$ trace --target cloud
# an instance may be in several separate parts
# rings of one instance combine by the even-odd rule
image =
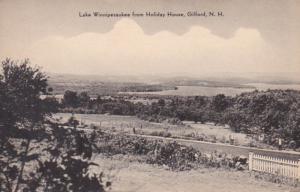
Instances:
[[[66,38],[58,36],[52,36],[37,42],[29,48],[25,50],[24,55],[30,58],[35,63],[42,66],[47,71],[55,72],[85,74],[108,74],[112,75],[119,74],[187,74],[200,75],[205,73],[224,72],[275,72],[283,67],[282,63],[278,59],[277,50],[268,45],[264,40],[258,30],[254,29],[240,28],[237,30],[232,38],[227,39],[214,35],[208,29],[198,26],[191,27],[188,32],[182,35],[178,35],[167,31],[162,31],[152,35],[146,35],[138,24],[132,20],[128,19],[123,19],[116,23],[114,27],[110,32],[104,33],[84,33],[70,38]]]

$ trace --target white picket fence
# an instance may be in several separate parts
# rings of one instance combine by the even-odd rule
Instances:
[[[300,159],[295,161],[296,160],[291,160],[262,155],[256,154],[255,154],[251,152],[249,154],[249,170],[257,171],[262,172],[274,174],[281,176],[297,179],[300,179]]]

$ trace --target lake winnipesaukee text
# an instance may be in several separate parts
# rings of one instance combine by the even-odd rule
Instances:
[[[109,12],[91,11],[80,11],[79,13],[79,17],[89,18],[92,17],[102,17],[106,18],[119,17],[128,17],[126,18],[133,17],[139,18],[146,17],[166,18],[175,17],[202,17],[223,17],[224,13],[221,11],[198,11],[178,12],[174,12],[170,11],[164,12],[157,11],[151,12],[138,12],[134,11],[130,12],[119,12],[113,13]]]

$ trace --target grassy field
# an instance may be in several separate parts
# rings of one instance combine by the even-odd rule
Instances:
[[[192,136],[193,137],[201,137],[205,138],[205,140],[214,142],[229,143],[229,136],[232,135],[235,140],[235,144],[238,145],[249,146],[249,143],[254,140],[248,137],[244,134],[239,133],[235,133],[226,127],[222,126],[216,126],[212,124],[203,124],[185,121],[183,125],[174,125],[167,123],[154,123],[142,120],[136,117],[132,116],[104,115],[98,114],[75,114],[76,119],[85,124],[93,124],[102,128],[115,131],[119,131],[128,133],[132,133],[134,127],[137,133],[146,134],[151,134],[154,132],[168,132],[174,137]],[[58,113],[53,116],[56,118],[61,118],[64,122],[73,115],[69,113]]]
[[[296,192],[300,190],[299,187],[294,187],[286,185],[275,184],[262,180],[255,179],[255,173],[235,171],[231,171],[219,169],[206,168],[197,170],[174,172],[175,171],[170,171],[163,167],[141,163],[129,156],[115,156],[111,158],[103,157],[101,155],[93,157],[100,166],[93,171],[104,171],[108,179],[112,180],[112,191],[115,192],[151,192],[155,191],[160,192],[197,192],[201,191],[210,192],[284,192]]]
[[[147,165],[143,155],[131,155],[126,153],[124,154],[116,154],[108,157],[101,154],[95,154],[92,160],[100,166],[93,167],[92,171],[97,173],[103,171],[107,179],[113,182],[111,190],[117,192],[138,191],[161,191],[166,192],[177,191],[182,192],[186,191],[193,192],[199,191],[222,192],[249,192],[256,191],[260,192],[267,191],[273,191],[277,192],[284,191],[294,192],[299,191],[299,187],[291,186],[290,183],[284,183],[284,180],[277,184],[270,182],[270,177],[265,178],[263,174],[259,174],[254,172],[244,171],[236,171],[236,169],[217,168],[199,168],[188,171],[170,171],[170,167],[164,165],[148,164]],[[100,126],[104,129],[127,132],[132,132],[132,127],[136,127],[139,130],[147,131],[160,130],[167,130],[175,134],[182,134],[182,129],[187,132],[196,132],[209,134],[219,138],[224,134],[233,134],[230,130],[225,127],[217,126],[210,124],[195,124],[191,122],[184,122],[184,125],[172,125],[161,123],[152,123],[138,119],[139,118],[128,116],[92,115],[74,114],[77,119],[87,124],[94,124]],[[66,121],[72,114],[55,114],[56,118],[61,118]],[[241,139],[240,143],[249,141],[245,135],[241,134],[235,137]],[[143,128],[138,128],[141,124]],[[204,150],[198,149],[204,153]],[[232,146],[226,146],[233,148]]]

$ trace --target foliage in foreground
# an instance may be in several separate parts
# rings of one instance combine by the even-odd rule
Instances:
[[[104,191],[106,186],[111,185],[102,181],[103,174],[90,174],[89,167],[96,165],[90,161],[92,154],[92,145],[94,138],[80,131],[76,130],[76,126],[67,129],[56,123],[50,120],[52,113],[57,111],[57,107],[56,102],[52,99],[41,99],[41,94],[50,94],[48,89],[47,78],[39,69],[30,67],[28,59],[18,64],[18,63],[7,58],[2,64],[2,69],[0,75],[0,191],[6,192],[31,191],[45,191],[54,192],[67,191],[84,192],[88,191],[99,192]]]

